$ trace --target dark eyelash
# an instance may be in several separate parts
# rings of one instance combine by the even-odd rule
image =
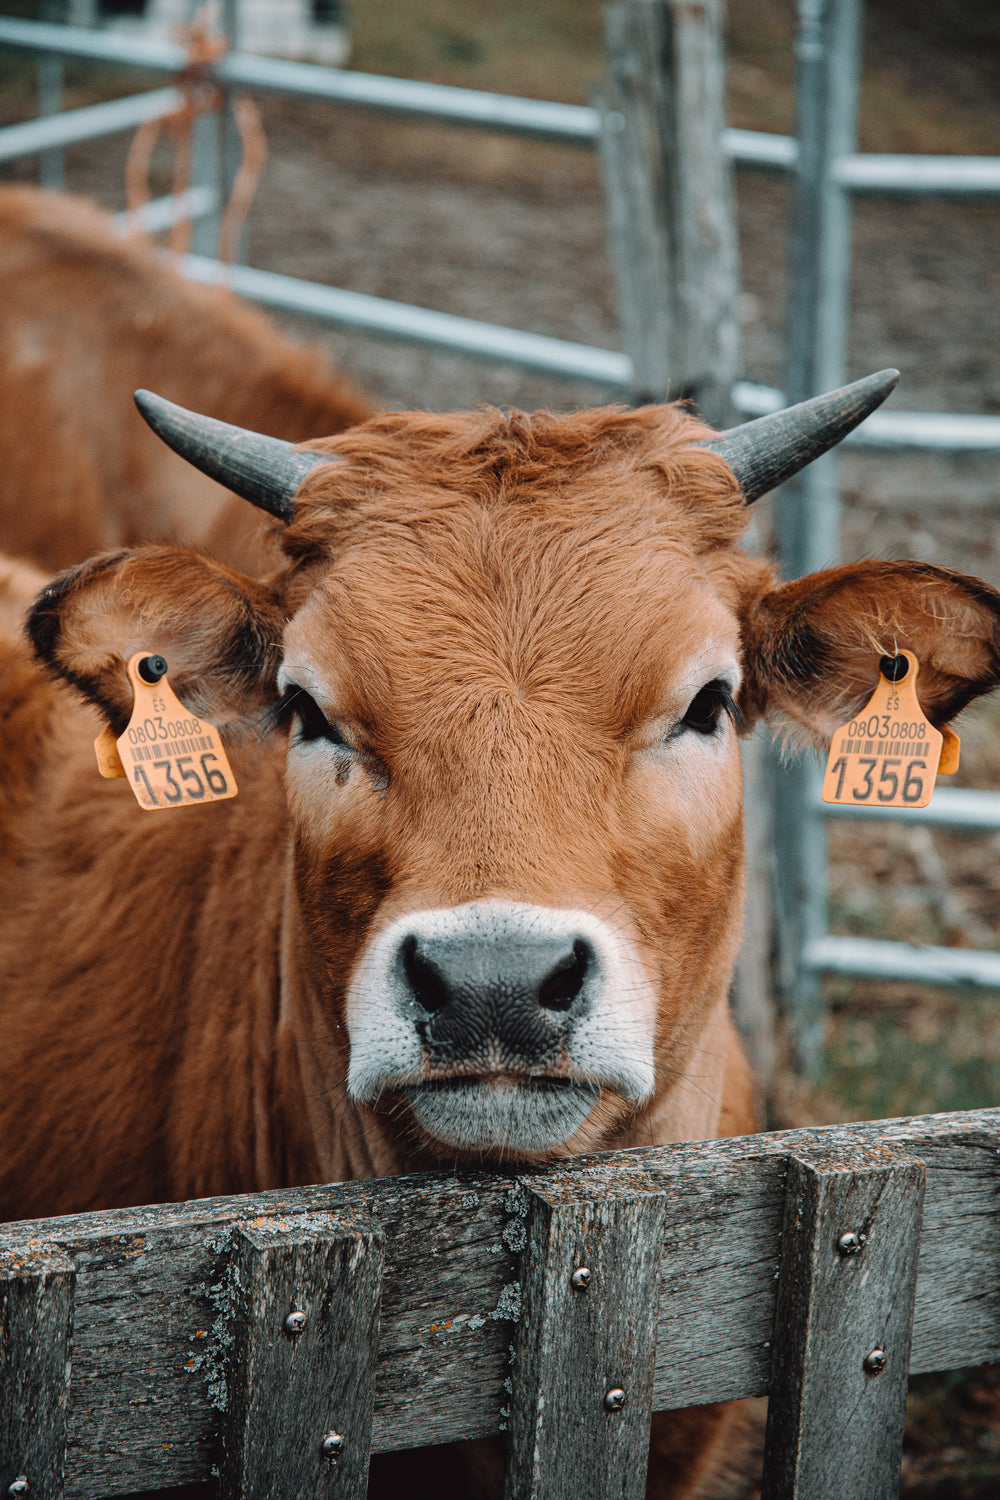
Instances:
[[[262,732],[266,735],[276,732],[298,719],[300,724],[299,741],[309,742],[321,738],[338,747],[352,748],[307,692],[297,685],[288,685],[280,699],[263,715]]]
[[[724,713],[739,732],[745,725],[745,719],[727,684],[722,680],[709,683],[698,692],[692,700],[679,724],[705,735],[714,733],[718,725],[720,715]]]
[[[280,698],[261,715],[260,724],[261,737],[267,737],[285,728],[291,721],[294,716],[294,707],[295,699],[302,690],[294,686],[285,689]]]

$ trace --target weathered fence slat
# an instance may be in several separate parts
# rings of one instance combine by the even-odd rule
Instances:
[[[574,1500],[586,1494],[637,1500],[644,1496],[648,1456],[665,1200],[661,1194],[637,1194],[633,1184],[617,1194],[613,1186],[595,1200],[585,1186],[568,1178],[531,1186],[522,1266],[521,1310],[514,1358],[505,1496],[510,1500]]]
[[[925,1179],[924,1163],[884,1146],[798,1152],[789,1157],[762,1496],[766,1500],[889,1500],[898,1492]]]
[[[35,1244],[0,1252],[0,1489],[5,1494],[19,1492],[11,1488],[19,1479],[29,1487],[24,1493],[56,1500],[63,1496],[66,1447],[66,1413],[70,1378],[75,1269],[72,1259],[56,1247]]]
[[[722,148],[724,121],[724,67],[719,0],[619,0],[605,8],[606,79],[596,100],[601,117],[600,140],[612,258],[618,283],[623,341],[633,361],[633,398],[653,401],[688,394],[708,421],[722,427],[736,420],[730,394],[741,367],[737,300],[739,289],[737,234],[730,165]]]
[[[657,48],[658,31],[656,14],[631,5],[613,4],[605,7],[606,77],[592,97],[600,118],[600,159],[605,192],[609,246],[616,279],[619,321],[623,345],[632,362],[631,396],[635,403],[664,400],[672,377],[671,360],[675,352],[667,166],[660,136],[661,107],[657,87],[661,83],[662,47]]]
[[[509,1348],[516,1336],[519,1249],[524,1237],[523,1203],[507,1177],[472,1171],[269,1191],[252,1196],[112,1210],[0,1227],[0,1265],[30,1242],[61,1246],[77,1266],[66,1476],[66,1500],[84,1500],[206,1480],[219,1456],[221,1370],[229,1347],[220,1314],[232,1236],[239,1226],[323,1221],[329,1230],[369,1212],[387,1237],[372,1448],[378,1453],[496,1434],[508,1425]],[[928,1170],[910,1373],[1000,1361],[1000,1281],[983,1270],[1000,1262],[1000,1108],[635,1150],[574,1159],[525,1175],[533,1189],[571,1176],[581,1198],[663,1193],[666,1199],[653,1404],[657,1411],[768,1393],[772,1373],[772,1338],[788,1156],[826,1146],[867,1152],[879,1143],[896,1146],[925,1161]]]
[[[298,1500],[363,1500],[367,1490],[381,1296],[384,1237],[363,1215],[328,1229],[309,1229],[280,1220],[242,1227],[235,1232],[231,1271],[233,1339],[230,1355],[221,1483],[221,1500],[267,1500],[292,1495]]]

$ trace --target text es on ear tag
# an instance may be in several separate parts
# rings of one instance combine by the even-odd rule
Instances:
[[[126,666],[135,697],[132,714],[126,731],[115,742],[124,773],[141,808],[155,810],[200,804],[235,797],[237,786],[217,729],[185,708],[174,694],[166,675],[168,668],[163,657],[141,652],[131,658]],[[105,738],[99,736],[94,748]]]
[[[912,652],[900,651],[896,656],[881,657],[879,682],[869,702],[854,719],[834,731],[821,796],[825,802],[851,806],[924,807],[930,802],[945,736],[926,719],[915,692],[920,663]]]

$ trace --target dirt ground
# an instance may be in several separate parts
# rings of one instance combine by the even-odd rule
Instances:
[[[266,269],[582,342],[615,348],[618,334],[599,173],[590,153],[383,119],[361,112],[262,99],[271,155],[250,226],[250,260]],[[850,364],[852,377],[892,363],[901,369],[899,408],[1000,413],[1000,364],[997,360],[999,204],[871,199],[857,203]],[[870,1117],[996,1103],[1000,1094],[1000,1015],[995,996],[831,982],[831,1033],[827,1067],[818,1089],[787,1081],[775,1105],[776,1121]],[[585,102],[588,81],[601,73],[597,0],[470,4],[465,0],[358,0],[353,67]],[[917,8],[900,0],[870,0],[861,134],[866,149],[998,153],[999,7],[967,0]],[[868,831],[845,824],[831,829],[830,918],[835,931],[1000,948],[1000,839],[891,828]],[[844,556],[911,556],[974,572],[1000,586],[1000,503],[996,458],[850,457],[844,458]],[[297,326],[385,405],[441,409],[487,402],[528,407],[603,403],[608,391],[302,323]],[[981,1500],[1000,1493],[1000,1373],[996,1369],[915,1380],[902,1490],[912,1500]],[[786,192],[781,182],[758,172],[738,177],[745,369],[752,380],[781,384]],[[733,0],[729,11],[731,120],[750,128],[788,130],[791,123],[790,0]],[[69,152],[69,187],[122,207],[125,142],[113,139]],[[1000,710],[992,704],[967,715],[960,784],[1000,787]],[[29,70],[0,58],[0,113],[9,120],[31,113]],[[139,85],[68,70],[69,103]],[[0,165],[0,180],[34,178],[34,162]]]

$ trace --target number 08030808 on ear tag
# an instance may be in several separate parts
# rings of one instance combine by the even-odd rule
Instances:
[[[167,664],[162,657],[137,652],[126,666],[134,694],[134,705],[128,728],[116,741],[109,727],[94,741],[99,770],[104,777],[126,777],[141,808],[155,810],[199,804],[235,797],[238,789],[217,729],[185,708],[174,693],[166,676]]]
[[[857,717],[834,732],[822,789],[823,801],[849,806],[924,807],[930,802],[937,773],[950,774],[958,768],[959,739],[950,729],[938,730],[926,719],[915,692],[920,663],[912,652],[901,651],[894,657],[881,657],[879,682],[870,700]]]

